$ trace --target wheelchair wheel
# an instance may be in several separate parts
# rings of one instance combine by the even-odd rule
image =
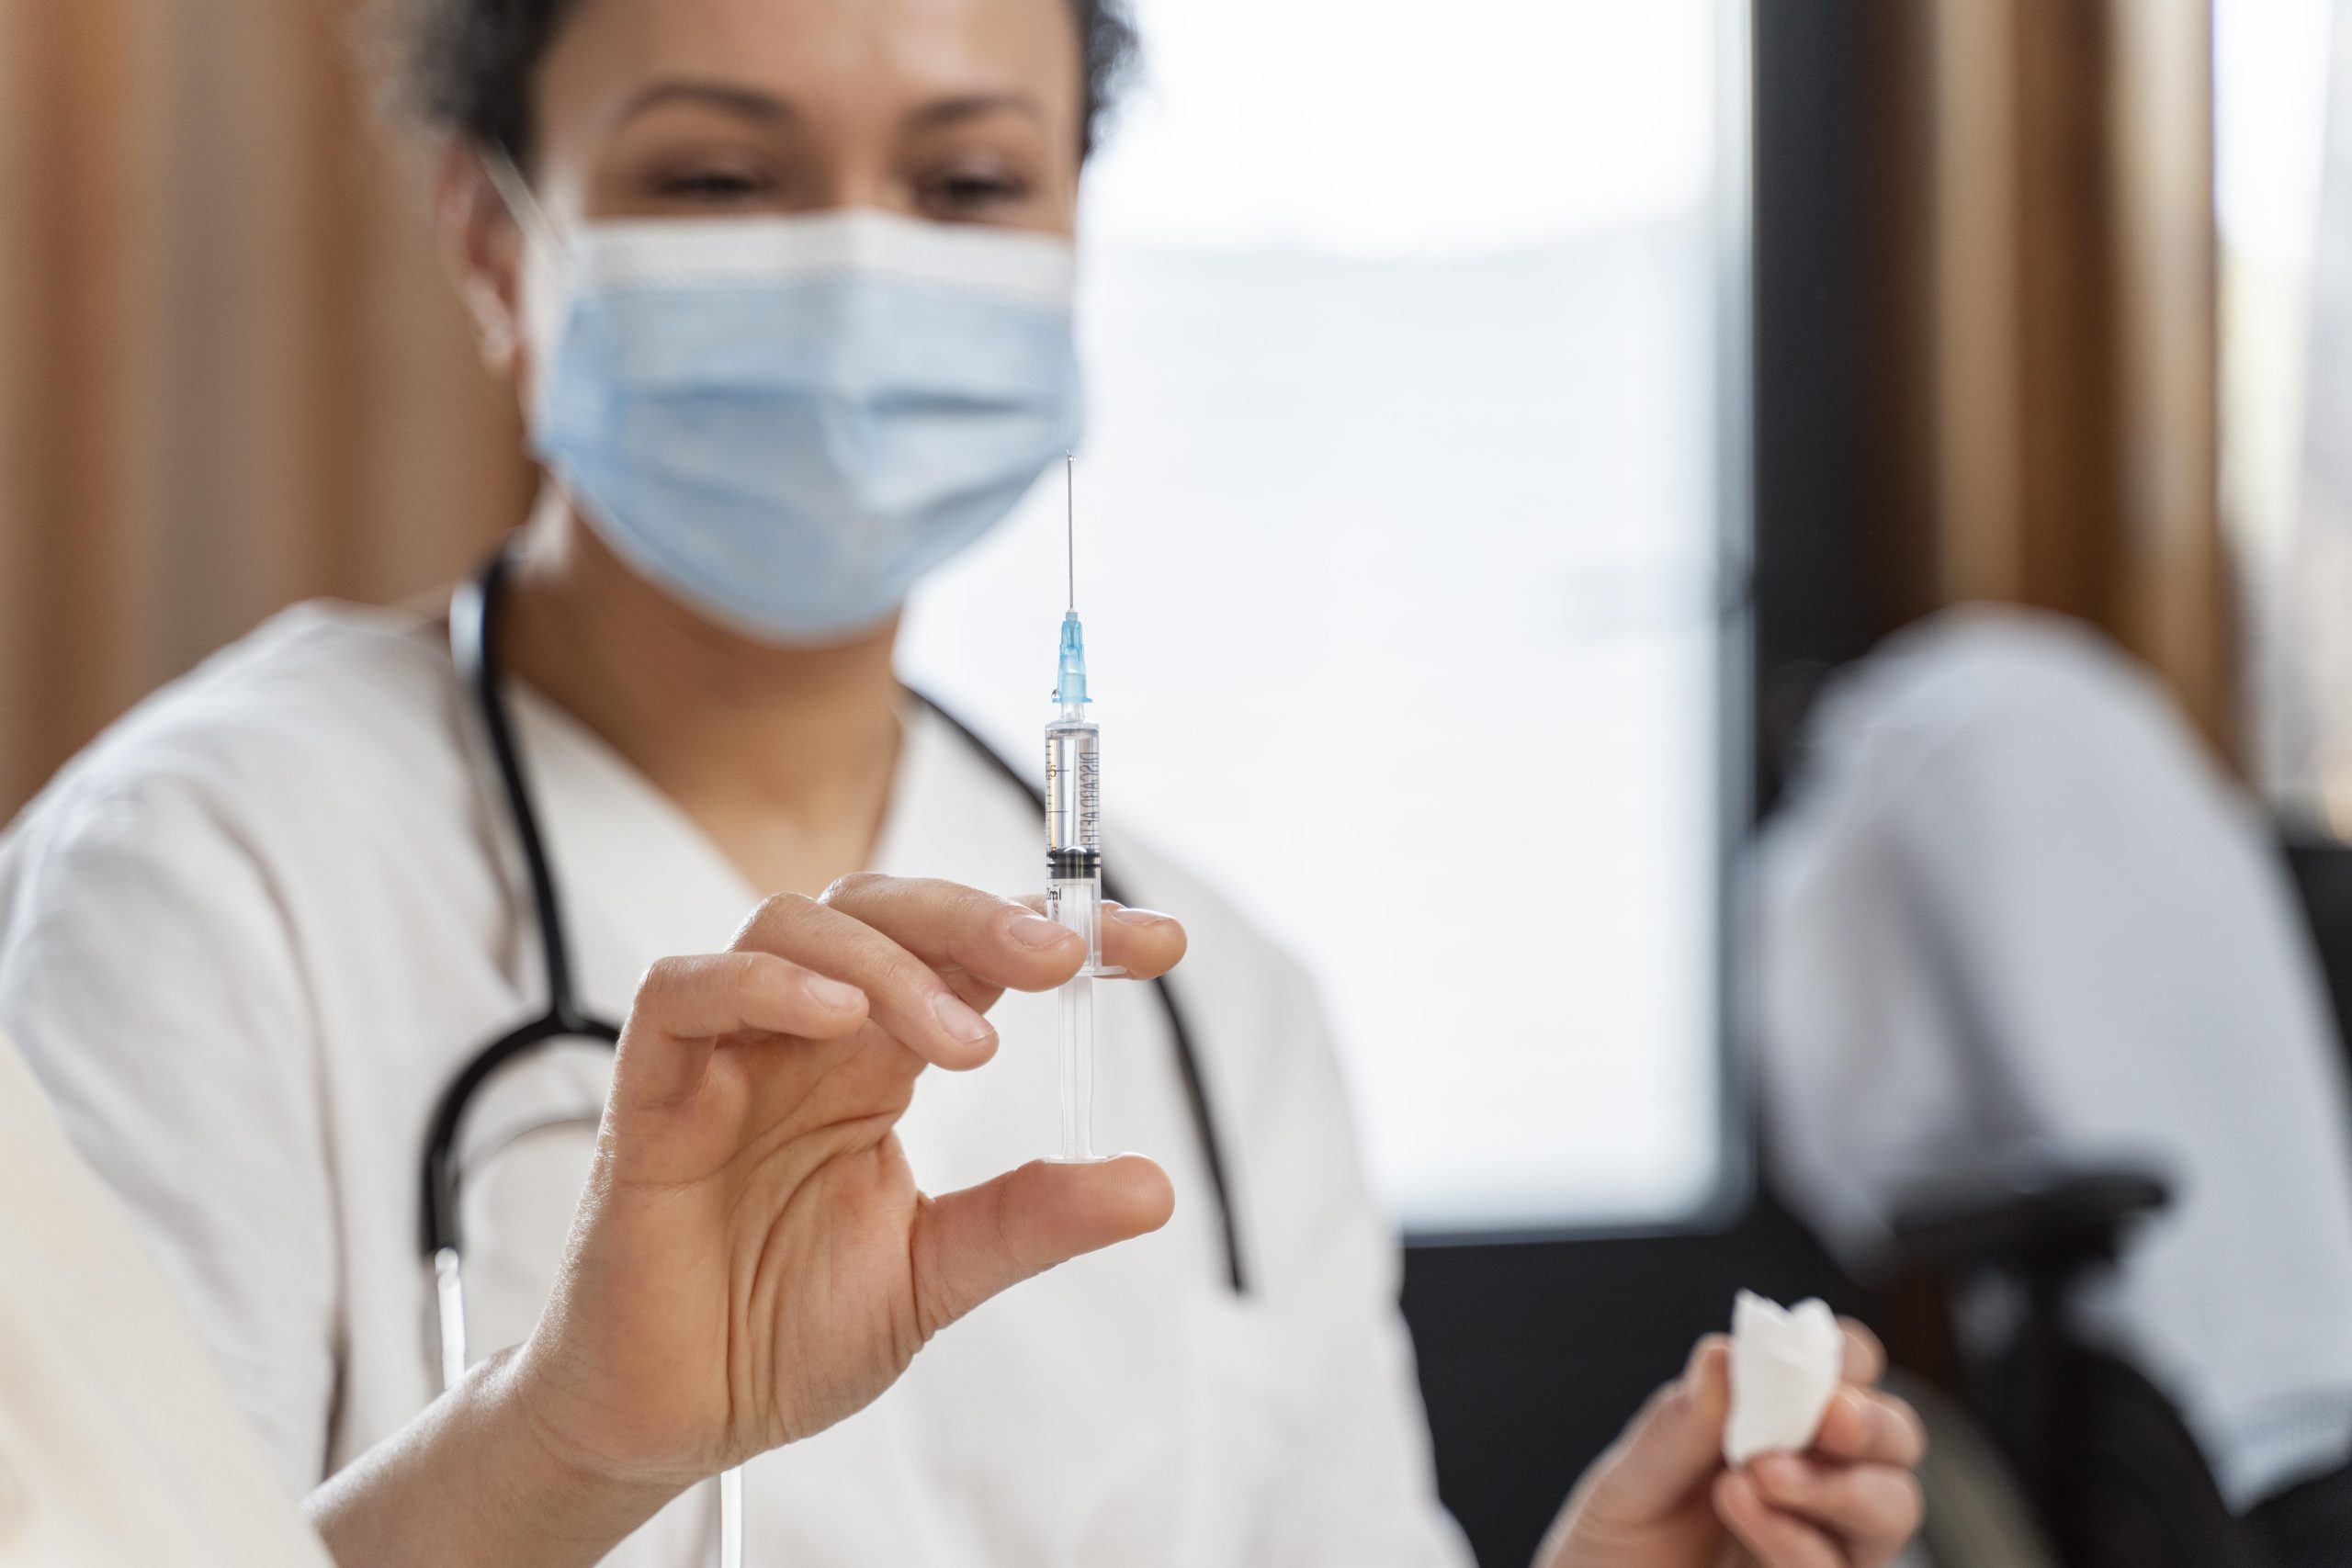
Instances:
[[[1935,1568],[2061,1568],[2061,1563],[2008,1461],[1978,1421],[1956,1402],[1927,1382],[1897,1373],[1888,1379],[1888,1390],[1909,1402],[1920,1416],[1928,1434],[1928,1453],[1917,1472],[1926,1502],[1925,1520],[1914,1557],[1905,1559],[1905,1568],[1918,1557]]]

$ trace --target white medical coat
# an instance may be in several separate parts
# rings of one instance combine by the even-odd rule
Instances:
[[[315,605],[289,612],[139,708],[62,774],[0,847],[0,1010],[82,1149],[129,1205],[295,1490],[306,1489],[399,1427],[434,1394],[428,1283],[417,1243],[420,1146],[436,1095],[479,1046],[545,1004],[537,942],[475,716],[436,627],[400,613]],[[753,1462],[747,1483],[748,1562],[862,1565],[1457,1564],[1467,1555],[1435,1499],[1424,1424],[1396,1298],[1399,1254],[1367,1196],[1332,1055],[1303,976],[1189,878],[1115,838],[1110,851],[1133,897],[1182,916],[1193,944],[1178,977],[1233,1179],[1251,1295],[1228,1291],[1213,1198],[1163,1017],[1146,987],[1111,986],[1102,1010],[1097,1136],[1161,1161],[1180,1198],[1164,1231],[1026,1283],[941,1336],[876,1404],[823,1435]],[[722,947],[760,897],[688,818],[595,738],[546,701],[517,692],[519,722],[588,1005],[617,1020],[649,962]],[[1035,808],[935,717],[911,713],[876,867],[1019,893],[1041,883]],[[925,1076],[900,1132],[919,1180],[934,1191],[977,1182],[1055,1147],[1058,1108],[1050,998],[1010,996],[997,1012],[1003,1049],[978,1073]],[[544,1299],[589,1150],[570,1136],[527,1140],[469,1192],[468,1291],[475,1356],[522,1337]],[[583,1051],[503,1084],[474,1135],[600,1098],[605,1063]],[[614,1560],[673,1565],[710,1560],[713,1508],[706,1487],[664,1513]]]
[[[0,1568],[331,1568],[324,1551],[281,1493],[268,1461],[113,1198],[72,1150],[36,1083],[6,1040],[0,1037]]]

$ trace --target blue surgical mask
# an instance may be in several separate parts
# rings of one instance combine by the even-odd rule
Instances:
[[[842,210],[812,216],[589,223],[562,240],[533,328],[542,352],[530,423],[535,447],[595,528],[643,576],[711,619],[772,643],[834,642],[879,625],[903,604],[913,584],[1001,523],[1048,464],[1077,444],[1081,401],[1072,329],[1073,252],[1066,242],[1033,233],[929,223],[874,211]]]

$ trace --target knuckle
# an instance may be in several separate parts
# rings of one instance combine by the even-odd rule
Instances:
[[[658,1000],[675,995],[690,982],[695,970],[694,961],[685,957],[671,956],[654,960],[639,978],[638,994],[643,998]]]
[[[770,895],[762,901],[738,930],[732,945],[741,948],[776,939],[775,935],[805,923],[816,906],[815,901],[797,892]]]
[[[859,871],[837,877],[823,892],[816,902],[830,906],[871,892],[893,880],[886,874],[869,871]]]
[[[806,919],[818,906],[817,901],[799,892],[787,892],[771,896],[763,901],[757,918],[776,922],[788,922]]]
[[[762,951],[751,950],[729,954],[726,976],[740,988],[750,988],[784,980],[797,968],[784,959]]]

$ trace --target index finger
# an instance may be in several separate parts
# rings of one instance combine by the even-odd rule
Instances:
[[[962,970],[988,986],[1028,991],[1048,990],[1071,979],[1085,961],[1085,942],[1074,932],[1045,919],[1028,905],[952,882],[862,874],[842,878],[825,892],[820,903],[870,927],[937,970]]]
[[[1102,917],[1100,931],[1102,964],[1125,970],[1125,978],[1146,980],[1156,978],[1175,967],[1188,951],[1189,935],[1177,919],[1155,910],[1133,908],[1107,899],[1102,904]],[[1044,895],[1029,895],[1019,901],[1042,915],[1046,901]]]
[[[780,895],[766,901],[740,929],[731,947],[737,952],[757,951],[783,958],[863,992],[872,1021],[924,1061],[950,1070],[965,1070],[987,1061],[995,1050],[998,1036],[985,1018],[958,994],[935,964],[908,949],[876,926],[799,895]]]

